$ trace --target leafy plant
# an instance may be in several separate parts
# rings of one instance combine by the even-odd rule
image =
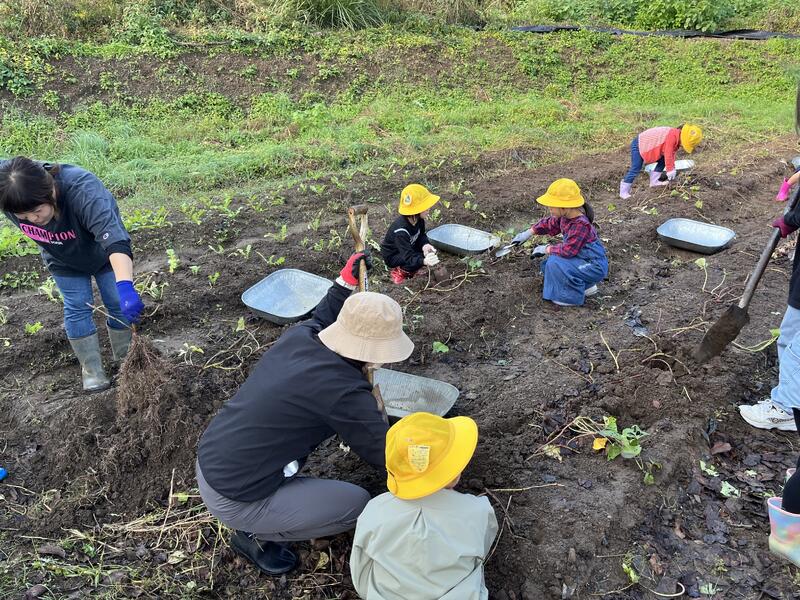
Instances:
[[[52,276],[43,282],[38,288],[38,291],[42,294],[46,295],[49,301],[56,303],[63,303],[63,297],[58,289],[57,285]]]
[[[204,350],[199,346],[187,343],[184,343],[178,354],[184,361],[187,364],[193,365],[192,358],[194,354],[204,354]]]
[[[635,425],[624,429],[620,432],[618,429],[617,422],[615,417],[606,416],[604,419],[604,427],[597,432],[598,435],[607,439],[611,442],[605,447],[607,458],[609,461],[621,455],[624,458],[635,458],[639,456],[642,449],[639,441],[648,434]]]
[[[25,333],[28,335],[34,335],[40,331],[43,327],[41,322],[38,321],[34,323],[26,323],[24,327]]]
[[[432,345],[433,347],[433,352],[436,353],[445,353],[449,352],[449,348],[446,344],[439,341],[434,341]]]
[[[123,215],[123,223],[128,231],[131,232],[142,230],[163,228],[172,226],[172,222],[168,220],[169,212],[166,207],[161,207],[157,210],[141,209],[136,209]]]
[[[704,292],[706,291],[706,287],[708,280],[708,276],[707,263],[706,259],[701,257],[695,260],[694,264],[703,270],[704,274],[704,281],[702,287],[702,291]]]
[[[219,272],[215,272],[212,274],[208,275],[208,279],[210,287],[214,287],[216,283],[219,278],[220,274]]]
[[[39,274],[35,271],[16,271],[16,270],[9,273],[5,273],[0,280],[0,288],[20,289],[34,287],[39,276]]]
[[[307,228],[315,232],[319,229],[321,222],[321,217],[324,211],[320,210],[316,216],[310,221]]]
[[[0,306],[0,326],[7,324],[9,315],[7,306]]]
[[[277,242],[280,243],[286,240],[288,236],[288,228],[286,223],[282,223],[276,233],[270,234],[265,235],[265,237],[270,236]]]
[[[17,228],[4,225],[0,225],[0,260],[9,257],[21,256],[38,253],[38,246],[31,239],[26,236]]]
[[[183,202],[180,206],[181,212],[192,222],[196,225],[201,225],[203,221],[203,217],[207,211],[197,206],[193,203],[187,202]]]
[[[237,321],[237,323],[234,329],[234,331],[238,333],[239,332],[243,331],[246,329],[244,317],[239,317]]]
[[[169,273],[172,274],[176,271],[180,264],[180,261],[174,249],[166,249],[166,253],[168,258]]]
[[[199,265],[191,265],[189,268],[191,272],[193,275],[197,275],[199,272],[201,268]]]

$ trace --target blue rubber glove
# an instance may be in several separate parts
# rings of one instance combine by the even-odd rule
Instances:
[[[132,281],[127,281],[123,280],[116,283],[117,289],[120,299],[121,310],[130,324],[134,324],[139,322],[141,314],[144,309],[144,305],[139,295],[135,289]]]
[[[532,237],[533,233],[530,228],[522,232],[521,232],[515,236],[512,240],[512,244],[516,244],[518,245],[523,243],[527,241]]]

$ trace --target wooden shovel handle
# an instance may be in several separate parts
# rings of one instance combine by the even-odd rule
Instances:
[[[348,227],[355,243],[355,252],[362,252],[366,249],[365,242],[368,232],[368,205],[351,206],[348,210]],[[362,259],[359,263],[359,291],[368,291],[368,285],[366,261]],[[356,215],[360,216],[360,227],[356,223]]]

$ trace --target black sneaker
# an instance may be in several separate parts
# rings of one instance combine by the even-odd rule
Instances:
[[[270,576],[277,576],[289,572],[297,566],[298,560],[296,554],[289,549],[287,545],[269,541],[260,541],[250,534],[237,530],[231,537],[231,548],[239,555],[249,560],[264,573]]]

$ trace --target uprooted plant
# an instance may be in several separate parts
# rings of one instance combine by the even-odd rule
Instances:
[[[536,456],[547,456],[562,461],[561,448],[566,448],[574,452],[574,442],[585,436],[593,436],[594,440],[592,446],[593,450],[605,450],[607,460],[611,461],[620,456],[627,459],[633,459],[644,474],[644,481],[647,485],[654,483],[653,469],[661,468],[659,464],[652,461],[643,461],[640,456],[642,451],[641,440],[650,434],[635,424],[620,430],[618,426],[616,417],[604,416],[602,423],[585,416],[578,416],[558,432],[553,435],[528,458],[528,460]],[[569,431],[579,434],[564,442],[558,440]]]

